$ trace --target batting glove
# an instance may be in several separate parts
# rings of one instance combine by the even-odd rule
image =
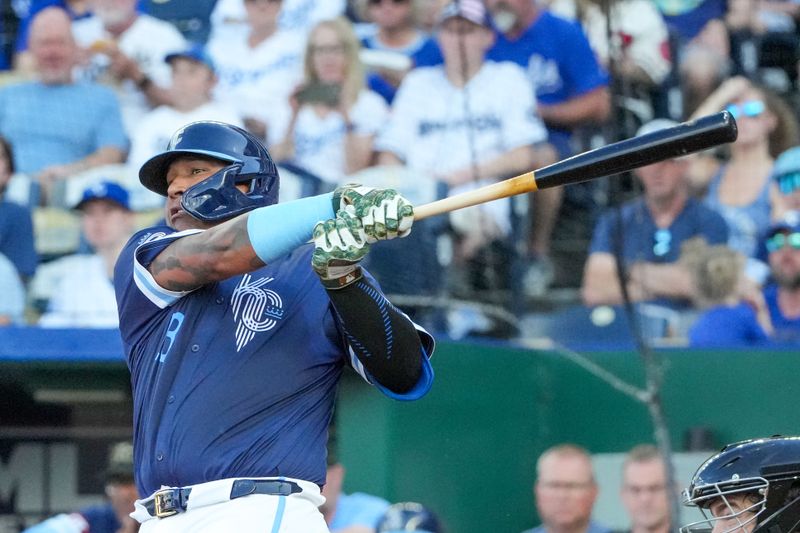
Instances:
[[[381,189],[363,186],[356,184],[349,184],[337,188],[334,192],[333,203],[335,212],[346,211],[361,219],[368,242],[373,243],[379,240],[387,240],[406,236],[410,233],[413,222],[413,206],[401,195],[392,189]]]
[[[313,230],[313,237],[315,248],[312,258],[312,267],[319,276],[324,286],[328,289],[341,289],[361,279],[362,273],[359,264],[369,251],[369,246],[361,220],[347,211],[342,211],[337,214],[336,218],[317,223]]]

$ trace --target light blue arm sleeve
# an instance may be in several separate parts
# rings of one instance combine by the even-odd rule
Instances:
[[[248,216],[247,226],[248,236],[255,251],[259,258],[267,264],[308,242],[311,238],[314,226],[317,222],[335,218],[332,202],[333,192],[322,195],[304,198],[285,203],[258,208],[250,212]]]

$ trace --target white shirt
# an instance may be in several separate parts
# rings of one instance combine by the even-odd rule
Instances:
[[[116,299],[113,285],[107,273],[105,264],[100,256],[77,254],[57,260],[48,270],[53,289],[49,301],[48,310],[39,320],[39,326],[56,328],[65,327],[118,328],[118,319]]]
[[[238,126],[243,126],[242,120],[237,111],[228,105],[212,101],[185,113],[168,106],[161,106],[147,113],[139,122],[131,133],[131,148],[127,162],[130,169],[129,175],[133,177],[126,185],[131,195],[131,205],[134,210],[150,209],[163,205],[163,197],[143,187],[138,181],[138,171],[145,162],[152,157],[164,151],[170,139],[175,132],[186,124],[201,120],[211,120],[223,122]]]
[[[156,84],[162,87],[168,87],[171,83],[171,71],[164,59],[167,54],[184,50],[188,45],[180,32],[169,23],[145,14],[140,14],[132,25],[120,36],[117,44],[122,52],[136,62],[141,70]],[[132,131],[136,123],[150,108],[146,97],[133,81],[126,80],[120,85],[112,80],[108,71],[110,64],[109,57],[101,53],[96,53],[90,56],[89,63],[79,70],[78,77],[85,80],[110,84],[115,90],[119,99],[125,128],[128,133]],[[90,48],[93,43],[113,40],[97,16],[76,20],[72,25],[73,34],[80,47]]]
[[[305,39],[296,32],[278,32],[254,48],[247,44],[248,32],[244,30],[228,39],[214,39],[208,42],[208,51],[215,64],[219,81],[215,89],[215,99],[232,106],[243,117],[255,117],[270,125],[274,120],[274,109],[285,105],[291,92],[301,80]]]
[[[342,116],[337,111],[331,111],[325,117],[320,117],[311,105],[305,105],[299,111],[294,132],[294,143],[295,153],[293,162],[331,184],[344,184],[347,175],[345,151],[346,127]],[[388,107],[381,96],[371,90],[365,89],[360,92],[356,101],[350,110],[349,116],[354,128],[354,134],[358,136],[374,136],[385,123],[388,113]],[[288,124],[285,119],[282,124],[276,125],[274,135],[270,132],[270,141],[279,142],[285,137]]]
[[[442,67],[417,68],[408,73],[401,84],[392,106],[389,123],[376,140],[376,150],[393,152],[411,169],[434,176],[441,175],[470,166],[474,152],[475,164],[490,160],[519,147],[545,141],[548,133],[536,112],[532,89],[525,73],[519,66],[508,62],[486,62],[478,73],[462,88],[454,87],[446,77]],[[510,231],[509,214],[509,201],[487,203],[484,209],[490,212],[500,228],[506,232]],[[477,182],[451,188],[450,194],[456,194],[495,181],[497,177],[493,176]]]

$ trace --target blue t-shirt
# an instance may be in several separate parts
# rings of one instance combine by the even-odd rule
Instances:
[[[754,311],[750,305],[743,302],[732,307],[726,306],[716,306],[706,310],[700,314],[688,332],[689,346],[694,347],[742,347],[758,345],[767,343],[768,336],[758,322]]]
[[[123,126],[118,101],[112,90],[102,85],[90,83],[77,83],[61,85],[47,85],[37,82],[28,82],[6,86],[0,89],[0,132],[13,146],[16,166],[18,171],[33,177],[45,167],[78,161],[104,147],[115,147],[123,151],[127,149],[127,138]]]
[[[763,293],[770,315],[774,331],[773,336],[773,340],[777,343],[800,344],[800,317],[790,318],[783,315],[778,305],[778,287],[775,283],[767,285],[763,290]]]
[[[677,36],[681,47],[697,36],[707,23],[713,19],[723,19],[727,10],[727,0],[655,0],[655,4],[661,13],[668,27],[671,34]]]
[[[684,208],[668,228],[658,228],[643,198],[637,198],[624,204],[621,208],[621,228],[617,227],[620,221],[617,209],[609,210],[601,216],[595,229],[588,253],[608,253],[618,255],[617,235],[621,234],[621,254],[626,266],[635,262],[668,263],[674,262],[679,258],[681,244],[692,237],[703,236],[710,245],[726,243],[728,238],[728,228],[723,218],[716,212],[690,197]],[[667,299],[660,299],[654,302],[671,307],[680,307],[676,301]]]
[[[30,210],[24,206],[11,202],[0,200],[0,253],[8,258],[22,277],[29,278],[34,274],[38,264],[38,256],[36,252],[32,219]]]
[[[138,232],[125,247],[115,267],[114,283],[120,312],[120,330],[132,378],[134,411],[134,446],[138,493],[148,495],[163,485],[182,486],[226,478],[284,476],[325,484],[327,430],[332,414],[336,388],[344,366],[349,364],[366,379],[370,379],[347,342],[327,295],[310,265],[313,246],[307,245],[258,270],[201,287],[189,293],[177,293],[160,288],[146,269],[153,259],[174,240],[197,231],[176,232],[165,225]],[[377,384],[379,390],[397,399],[416,399],[428,391],[433,376],[429,363],[424,356],[423,377],[414,389],[403,395],[393,395]],[[426,332],[419,330],[426,355],[432,352],[433,340]]]
[[[169,22],[178,29],[189,42],[205,44],[208,39],[211,27],[210,17],[217,0],[166,1],[162,0],[139,0],[139,10],[160,19]]]
[[[336,510],[329,526],[331,533],[335,533],[339,530],[354,526],[365,526],[375,528],[382,517],[390,505],[388,501],[376,496],[368,494],[356,492],[351,494],[340,494],[337,501]]]
[[[497,61],[512,61],[526,69],[535,88],[537,100],[545,105],[559,104],[601,87],[607,86],[609,81],[608,75],[600,66],[585,34],[579,24],[556,16],[544,10],[532,25],[513,41],[500,32],[496,32],[496,42],[488,52],[487,59]],[[549,128],[550,141],[559,151],[562,157],[570,154],[570,131],[558,128]]]

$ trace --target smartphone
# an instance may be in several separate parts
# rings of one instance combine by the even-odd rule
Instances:
[[[338,106],[340,98],[341,86],[336,84],[312,83],[301,89],[297,94],[297,101],[302,104],[309,103],[318,103],[333,107]]]

